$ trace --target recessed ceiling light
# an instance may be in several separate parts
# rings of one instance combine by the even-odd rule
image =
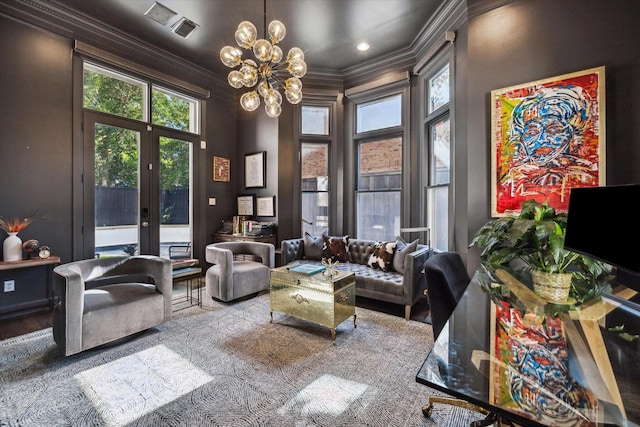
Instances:
[[[153,20],[159,23],[164,26],[168,25],[171,19],[177,15],[177,13],[163,5],[155,1],[144,14],[144,15]]]
[[[367,51],[370,47],[370,45],[368,43],[364,42],[359,42],[356,47],[358,51]]]

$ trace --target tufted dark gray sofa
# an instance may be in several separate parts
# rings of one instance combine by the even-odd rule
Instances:
[[[356,295],[382,301],[405,306],[405,319],[409,320],[412,306],[424,295],[426,284],[423,272],[423,266],[429,255],[429,246],[419,244],[416,250],[406,255],[405,262],[405,270],[404,274],[394,271],[387,272],[367,266],[367,261],[374,248],[375,241],[349,238],[348,243],[349,263],[338,263],[337,269],[354,272],[356,277]],[[320,260],[310,260],[305,258],[303,237],[281,241],[282,265],[286,265],[290,263],[303,264],[321,264]]]

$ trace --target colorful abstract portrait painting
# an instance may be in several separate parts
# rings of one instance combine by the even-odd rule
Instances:
[[[604,66],[592,69],[492,91],[492,216],[505,216],[519,213],[521,202],[531,199],[547,203],[560,212],[567,212],[570,190],[577,187],[605,186],[605,95]]]

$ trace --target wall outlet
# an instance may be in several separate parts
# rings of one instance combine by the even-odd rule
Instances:
[[[15,289],[15,280],[5,280],[4,283],[4,292],[13,292]]]
[[[216,198],[210,197],[208,200],[209,207],[210,206],[215,206],[216,204]]]

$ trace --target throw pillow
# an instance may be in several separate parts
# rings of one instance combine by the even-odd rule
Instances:
[[[418,242],[418,238],[412,242],[407,244],[401,237],[398,237],[397,242],[398,243],[394,257],[393,262],[393,269],[398,272],[404,274],[405,270],[405,259],[407,254],[414,252],[417,248]]]
[[[315,237],[311,235],[307,232],[305,232],[304,239],[304,255],[306,259],[315,260],[322,260],[322,254],[323,244],[322,237]]]
[[[349,261],[348,250],[348,235],[342,236],[328,236],[323,233],[322,239],[323,243],[322,248],[322,258],[327,259],[332,261],[347,262]]]
[[[368,266],[373,268],[380,269],[386,272],[391,271],[392,267],[391,266],[394,258],[394,254],[396,250],[397,240],[392,242],[375,242],[373,251],[369,257],[367,264]]]

